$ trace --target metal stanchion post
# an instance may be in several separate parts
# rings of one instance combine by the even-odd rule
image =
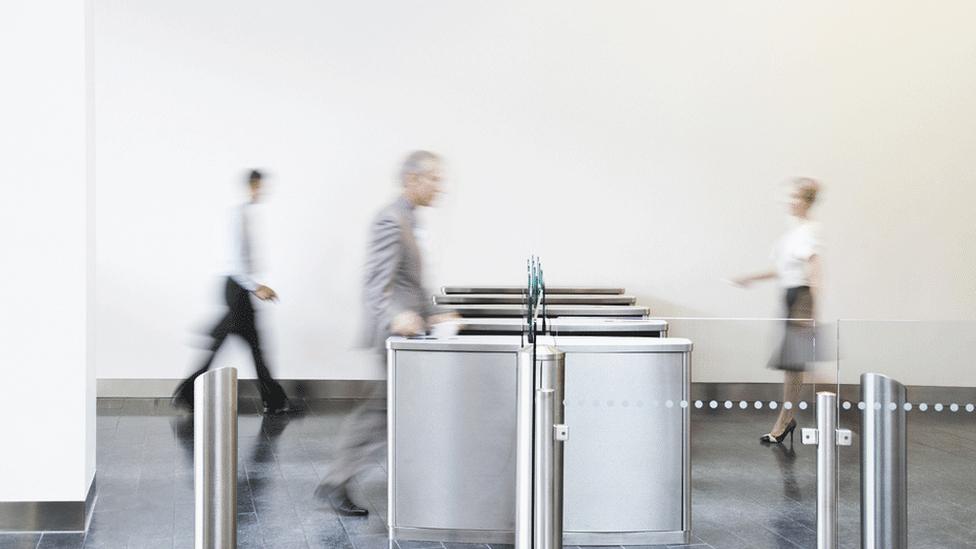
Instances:
[[[564,424],[564,390],[565,356],[563,352],[549,346],[528,346],[519,353],[517,380],[517,399],[516,532],[516,549],[562,549],[563,521],[563,444],[569,432]]]
[[[233,368],[220,368],[205,373],[196,379],[194,385],[195,398],[194,437],[195,521],[195,549],[236,549],[237,475],[237,371]]]
[[[907,449],[905,404],[906,400],[906,389],[902,384],[884,375],[873,373],[866,373],[861,376],[861,400],[865,403],[862,412],[861,461],[861,496],[862,549],[904,549],[908,548],[907,533]]]
[[[837,527],[838,457],[838,446],[848,446],[852,443],[850,430],[837,430],[837,409],[836,394],[828,392],[818,392],[816,413],[817,417],[817,428],[806,428],[802,430],[802,444],[817,445],[817,531],[818,549],[836,549],[838,542]]]

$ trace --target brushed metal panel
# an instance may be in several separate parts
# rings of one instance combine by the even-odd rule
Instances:
[[[437,528],[466,530],[513,531],[515,524],[515,499],[516,353],[424,351],[396,350],[394,424],[396,446],[394,460],[395,528]]]
[[[687,410],[680,407],[683,391],[683,353],[604,353],[566,353],[566,422],[570,433],[565,448],[565,532],[591,532],[681,531],[683,527],[683,418]]]
[[[491,304],[513,304],[518,305],[525,304],[528,298],[523,294],[444,294],[433,296],[434,305],[441,305],[472,304],[476,305]],[[546,295],[546,303],[550,305],[633,305],[637,302],[635,297],[626,295],[557,294],[553,295]]]
[[[440,290],[445,294],[519,294],[526,293],[527,289],[525,285],[497,285],[493,286],[443,286]],[[546,286],[546,293],[549,295],[560,294],[582,294],[615,295],[624,294],[626,289],[620,288],[584,286]]]
[[[611,317],[620,318],[633,317],[640,318],[647,317],[650,312],[647,307],[618,305],[547,305],[545,315],[550,318],[557,317]],[[448,308],[463,317],[522,317],[526,312],[526,307],[522,305],[488,305],[453,305]]]

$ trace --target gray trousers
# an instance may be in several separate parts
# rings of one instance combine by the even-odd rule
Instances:
[[[337,453],[333,464],[323,481],[323,485],[334,488],[343,487],[366,468],[370,462],[379,456],[386,442],[387,424],[387,392],[386,383],[375,383],[366,398],[356,400],[351,412],[343,419],[337,438]],[[380,356],[385,370],[386,356],[385,350]]]

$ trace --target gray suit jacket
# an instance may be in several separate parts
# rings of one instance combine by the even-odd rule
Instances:
[[[366,263],[364,292],[365,324],[362,342],[364,346],[382,350],[389,335],[391,321],[398,314],[405,311],[414,311],[426,319],[433,313],[432,295],[423,285],[422,256],[414,236],[415,220],[413,205],[403,196],[381,210],[372,222]]]

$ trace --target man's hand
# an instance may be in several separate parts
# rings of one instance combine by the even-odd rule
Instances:
[[[440,323],[460,320],[462,318],[456,312],[450,311],[452,312],[448,312],[436,314],[429,317],[429,324],[432,326]]]
[[[411,311],[405,311],[396,315],[391,322],[391,330],[395,335],[406,336],[410,336],[424,333],[425,329],[425,323],[421,316],[415,312]]]
[[[259,285],[257,289],[254,291],[254,295],[263,301],[273,300],[271,301],[277,300],[277,295],[274,290],[264,285]]]

